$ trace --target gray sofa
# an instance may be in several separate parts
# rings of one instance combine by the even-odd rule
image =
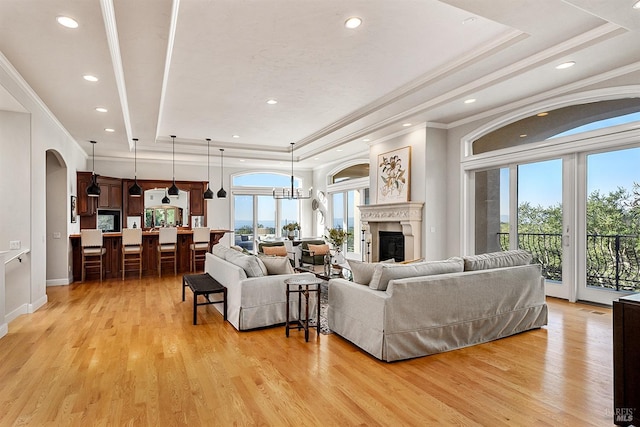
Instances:
[[[227,320],[239,331],[265,327],[284,323],[286,318],[286,287],[283,280],[291,277],[302,278],[300,277],[315,278],[312,273],[295,274],[288,258],[272,257],[257,257],[253,255],[247,255],[219,244],[214,246],[211,253],[206,253],[205,266],[205,271],[227,288]],[[290,302],[291,319],[297,318],[297,300]],[[314,298],[310,298],[310,313],[316,313],[316,304]],[[213,305],[218,311],[222,312],[222,304]],[[219,295],[215,295],[211,298],[221,299]]]
[[[547,308],[540,265],[531,265],[531,255],[524,251],[507,251],[497,253],[432,262],[425,262],[400,266],[391,264],[352,265],[355,283],[340,278],[329,281],[328,325],[330,329],[380,360],[393,361],[429,355],[486,342],[547,325]]]

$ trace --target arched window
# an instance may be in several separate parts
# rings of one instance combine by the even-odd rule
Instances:
[[[359,205],[369,204],[369,163],[360,162],[337,170],[330,174],[328,187],[330,206],[330,223],[325,225],[328,228],[340,228],[349,232],[346,244],[347,255],[354,258],[363,259],[363,253],[367,250],[363,246],[360,220]]]
[[[521,119],[491,132],[473,141],[472,146],[472,154],[479,154],[511,147],[519,147],[528,144],[599,129],[632,122],[640,120],[640,98],[624,98],[626,99],[609,100],[573,105],[549,111],[541,111],[532,116]]]

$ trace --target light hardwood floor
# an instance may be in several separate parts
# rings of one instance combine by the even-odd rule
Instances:
[[[610,309],[549,299],[549,326],[486,344],[445,353],[391,364],[378,361],[335,334],[304,341],[303,333],[294,332],[286,339],[283,327],[239,333],[211,306],[199,307],[199,325],[192,326],[192,296],[188,290],[186,302],[181,302],[181,276],[156,279],[94,282],[47,289],[49,302],[34,314],[21,316],[9,324],[9,334],[0,340],[0,425],[132,425],[136,426],[319,425],[359,425],[608,426],[612,425],[612,314]]]

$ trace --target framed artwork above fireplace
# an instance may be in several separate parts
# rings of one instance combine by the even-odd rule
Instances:
[[[406,202],[410,201],[410,176],[411,146],[402,148],[378,155],[377,170],[377,203],[383,203]]]

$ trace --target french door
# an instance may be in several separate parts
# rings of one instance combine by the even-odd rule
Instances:
[[[573,300],[575,295],[568,283],[572,282],[575,263],[573,261],[573,212],[571,200],[575,193],[573,181],[570,177],[574,167],[574,159],[570,156],[527,163],[515,163],[499,167],[473,172],[474,192],[474,217],[475,230],[474,237],[475,253],[481,253],[513,249],[525,249],[532,253],[536,262],[542,264],[547,295]]]

